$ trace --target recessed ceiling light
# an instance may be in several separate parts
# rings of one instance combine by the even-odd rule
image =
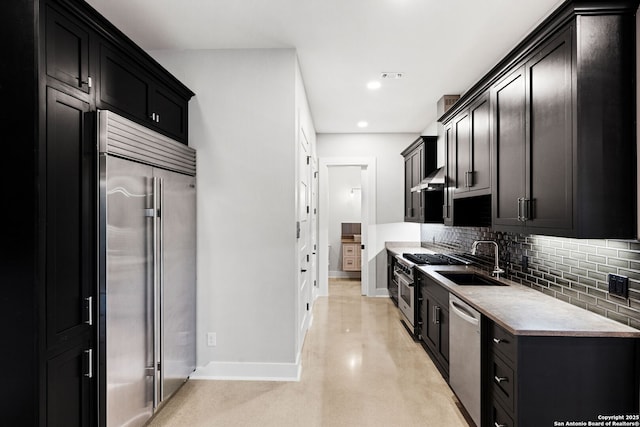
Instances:
[[[368,126],[368,122],[366,121],[359,121],[357,124],[358,127],[362,128],[366,128]]]
[[[404,73],[400,72],[382,72],[380,77],[383,79],[399,79],[403,78]]]
[[[380,88],[381,87],[381,83],[378,81],[371,81],[367,84],[367,88],[371,90],[375,90]]]

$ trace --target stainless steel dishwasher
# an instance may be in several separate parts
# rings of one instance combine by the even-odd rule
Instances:
[[[450,364],[449,368],[450,386],[477,426],[481,426],[481,321],[481,314],[451,293],[449,298],[450,318]]]

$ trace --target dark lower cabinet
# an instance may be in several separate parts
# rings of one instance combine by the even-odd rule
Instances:
[[[488,322],[485,344],[487,358],[485,368],[484,405],[485,421],[488,426],[515,426],[524,427],[553,426],[555,422],[598,422],[601,415],[627,415],[638,414],[639,409],[638,392],[638,345],[636,339],[608,337],[513,336],[490,320],[484,319]]]
[[[89,341],[49,359],[46,365],[47,393],[48,398],[47,403],[46,426],[78,427],[95,425],[93,415],[95,400],[95,380],[92,372],[93,366],[93,347]]]
[[[448,379],[449,365],[449,294],[447,290],[429,277],[419,272],[416,275],[418,295],[418,317],[419,335],[423,346],[426,350],[445,379]]]

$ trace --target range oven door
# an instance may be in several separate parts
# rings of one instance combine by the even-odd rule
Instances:
[[[408,277],[401,273],[395,272],[398,283],[398,306],[412,328],[414,325],[414,284]]]

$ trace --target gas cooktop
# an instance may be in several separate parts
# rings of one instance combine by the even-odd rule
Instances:
[[[470,262],[461,258],[459,258],[453,255],[441,254],[431,254],[419,253],[415,254],[407,253],[403,253],[402,256],[409,261],[417,265],[465,265],[470,264]]]

